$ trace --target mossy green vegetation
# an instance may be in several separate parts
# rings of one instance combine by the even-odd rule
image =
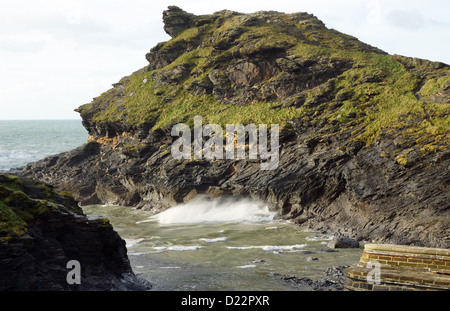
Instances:
[[[450,81],[450,76],[444,76],[442,77],[432,78],[427,81],[422,87],[419,92],[420,92],[422,96],[426,96],[434,94],[440,88],[444,87],[444,85]]]
[[[315,122],[323,120],[337,128],[333,133],[348,129],[352,131],[352,139],[370,145],[383,132],[397,129],[396,135],[416,135],[422,152],[432,152],[450,144],[448,135],[450,127],[449,106],[435,101],[432,97],[449,84],[450,70],[448,66],[437,66],[427,61],[414,61],[398,56],[391,56],[350,36],[325,27],[316,17],[305,13],[287,14],[272,12],[244,15],[227,12],[204,17],[213,21],[186,29],[167,42],[163,43],[157,55],[179,55],[161,68],[144,68],[123,79],[121,85],[106,92],[90,104],[79,107],[80,114],[95,123],[121,122],[133,126],[150,123],[152,130],[165,128],[176,123],[182,122],[192,125],[194,115],[201,115],[205,122],[216,123],[222,126],[229,124],[280,124],[282,128],[290,120],[300,119]],[[255,62],[264,61],[272,62],[277,73],[264,79],[252,87],[270,100],[255,99],[239,104],[224,104],[211,90],[199,92],[194,86],[211,83],[210,75],[213,70],[220,70],[216,74],[223,90],[232,90],[234,86],[229,80],[234,65],[251,59]],[[312,69],[305,64],[314,63],[319,72],[338,63],[350,64],[348,68],[332,78],[333,86],[325,88],[305,86],[305,104],[292,106],[281,105],[283,98],[279,96],[271,97],[264,92],[277,94],[274,88],[286,73],[281,69],[288,59],[297,61],[300,67],[298,75],[310,73]],[[236,92],[231,96],[240,96]],[[327,134],[321,131],[318,135]]]
[[[26,222],[16,213],[12,207],[7,206],[4,202],[0,200],[0,242],[5,241],[11,238],[11,236],[21,236],[26,232],[27,226]]]
[[[27,223],[47,214],[58,210],[58,204],[65,203],[64,207],[76,212],[81,212],[70,193],[58,193],[49,187],[43,184],[26,184],[16,176],[7,174],[0,174],[0,241],[7,241],[14,236],[20,236],[27,232]]]

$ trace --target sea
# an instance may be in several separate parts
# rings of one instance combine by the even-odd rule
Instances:
[[[12,169],[23,167],[28,163],[37,161],[51,155],[59,154],[59,153],[73,149],[87,142],[88,134],[86,130],[82,125],[81,120],[0,120],[0,171],[6,171]]]
[[[263,203],[247,198],[236,200],[210,200],[200,197],[195,200],[175,206],[155,215],[150,212],[138,210],[131,207],[94,205],[83,207],[84,212],[91,217],[103,217],[109,219],[113,227],[125,241],[131,265],[134,273],[152,283],[154,291],[311,291],[311,287],[287,282],[286,278],[296,277],[320,280],[324,275],[325,270],[334,266],[348,266],[358,262],[363,249],[341,249],[330,252],[326,245],[332,237],[301,229],[289,221],[277,219],[276,215]]]
[[[91,205],[82,207],[86,215],[96,218],[101,217],[107,218],[118,233],[126,242],[127,251],[133,271],[139,276],[151,282],[155,291],[220,291],[224,290],[255,291],[275,291],[310,290],[310,288],[295,286],[279,277],[279,275],[305,277],[317,280],[324,276],[324,271],[331,266],[350,265],[359,261],[363,249],[340,249],[330,253],[326,245],[331,238],[312,231],[307,231],[288,221],[277,219],[276,214],[262,202],[258,202],[250,198],[210,200],[201,196],[189,203],[177,205],[158,214],[125,206]],[[41,121],[0,121],[0,172],[22,167],[28,163],[81,146],[87,141],[88,134],[79,120],[59,120]]]

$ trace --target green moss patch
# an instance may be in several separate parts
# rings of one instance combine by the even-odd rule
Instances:
[[[24,182],[14,175],[0,174],[0,241],[6,241],[15,236],[20,236],[27,231],[27,223],[31,221],[35,221],[42,216],[52,212],[56,212],[59,208],[58,204],[64,205],[64,208],[70,209],[74,212],[80,212],[81,210],[77,205],[70,193],[58,193],[49,187],[43,184],[37,184],[30,182]]]

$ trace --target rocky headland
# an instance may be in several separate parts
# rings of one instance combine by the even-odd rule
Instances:
[[[0,291],[111,291],[139,291],[151,289],[151,284],[135,275],[132,270],[128,258],[124,240],[115,232],[107,219],[94,219],[86,217],[77,203],[69,193],[56,192],[51,186],[5,174],[0,174]],[[72,265],[73,261],[77,261],[80,266]]]
[[[247,196],[266,202],[284,218],[294,220],[299,226],[359,240],[409,245],[450,248],[449,219],[450,147],[450,66],[439,62],[388,54],[353,37],[328,28],[314,15],[306,13],[286,14],[272,11],[247,14],[224,10],[210,15],[196,16],[172,5],[163,13],[164,29],[172,38],[155,46],[146,55],[147,65],[114,84],[112,88],[77,109],[90,136],[86,144],[76,149],[26,165],[20,175],[53,185],[58,191],[69,191],[83,204],[120,204],[157,212],[201,194],[212,196]],[[209,160],[205,159],[177,160],[171,154],[171,145],[177,137],[171,136],[172,126],[182,122],[192,126],[194,116],[202,116],[204,124],[276,124],[281,125],[279,166],[274,170],[260,170],[261,160]]]

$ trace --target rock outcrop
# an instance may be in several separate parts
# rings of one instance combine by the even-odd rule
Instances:
[[[15,176],[2,174],[0,178],[0,291],[38,291],[123,290],[147,290],[152,287],[148,282],[136,277],[131,268],[127,255],[125,243],[113,229],[107,219],[91,219],[85,216],[69,193],[57,193],[50,186],[26,180],[19,179]],[[73,259],[78,262],[79,266],[72,266]]]
[[[328,242],[327,247],[332,248],[359,248],[359,242],[353,239],[341,237],[334,237],[333,239]]]
[[[168,10],[163,12],[164,29],[166,33],[170,35],[171,37],[175,37],[181,32],[194,26],[194,20],[195,16],[192,14],[190,14],[175,6],[169,6]]]
[[[450,138],[449,133],[450,67],[442,63],[388,54],[355,38],[327,28],[317,17],[307,13],[285,14],[271,11],[246,14],[224,10],[210,15],[194,16],[174,6],[164,13],[165,30],[173,39],[157,44],[146,56],[149,64],[113,85],[112,89],[77,109],[90,136],[88,143],[74,150],[27,165],[21,174],[53,185],[60,190],[70,190],[82,204],[113,204],[130,205],[157,212],[201,193],[213,196],[249,196],[266,202],[283,217],[290,219],[304,227],[366,241],[450,248],[449,230]],[[229,124],[280,124],[280,160],[276,170],[260,170],[262,160],[176,159],[171,155],[171,147],[176,137],[171,136],[172,125],[182,122],[192,126],[194,116],[202,116],[204,123]]]

